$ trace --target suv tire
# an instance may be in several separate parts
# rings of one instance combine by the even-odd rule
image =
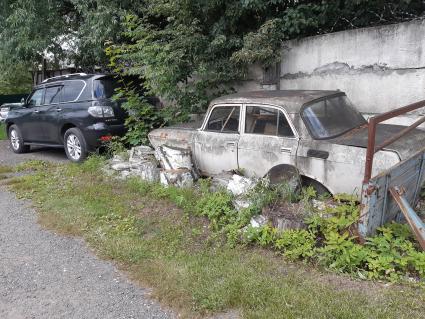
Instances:
[[[77,128],[70,128],[65,132],[64,137],[64,146],[66,154],[69,160],[76,163],[80,163],[84,161],[87,157],[88,151],[86,141],[81,131]]]
[[[13,152],[19,154],[28,152],[30,150],[30,146],[29,145],[25,145],[22,136],[21,132],[18,127],[17,125],[11,125],[8,131],[9,137],[10,147],[12,148]]]

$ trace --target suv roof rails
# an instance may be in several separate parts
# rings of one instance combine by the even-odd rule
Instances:
[[[55,76],[44,80],[40,83],[45,83],[49,81],[50,80],[54,79],[67,78],[73,76],[87,76],[87,74],[85,73],[72,73],[70,74]]]

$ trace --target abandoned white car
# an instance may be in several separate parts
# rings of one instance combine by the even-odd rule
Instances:
[[[202,175],[211,176],[224,171],[238,170],[249,176],[264,177],[267,173],[272,180],[284,179],[296,172],[303,182],[314,187],[321,192],[354,194],[360,196],[365,171],[366,151],[368,144],[368,123],[359,111],[354,108],[345,94],[340,91],[318,91],[292,90],[290,91],[266,91],[235,94],[224,96],[212,101],[202,124],[199,128],[175,127],[156,129],[149,134],[149,138],[154,148],[163,145],[191,150],[194,163]],[[398,139],[374,154],[374,164],[371,174],[375,175],[410,157],[418,150],[425,146],[425,132],[415,127]],[[380,145],[405,127],[396,125],[378,124],[376,131],[376,144]]]

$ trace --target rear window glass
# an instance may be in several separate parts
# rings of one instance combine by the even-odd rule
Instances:
[[[62,95],[62,101],[64,102],[68,102],[75,101],[80,95],[85,86],[85,85],[84,81],[66,81],[64,85]]]
[[[103,78],[97,79],[93,81],[94,85],[94,97],[97,99],[106,99],[111,98],[115,93],[115,89],[119,88],[119,84],[117,80],[113,78],[107,77],[109,78]]]

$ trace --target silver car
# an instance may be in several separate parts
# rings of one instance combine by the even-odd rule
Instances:
[[[9,103],[5,104],[2,104],[0,107],[0,122],[4,122],[6,120],[8,113],[11,109],[16,108],[22,106],[22,104],[20,103]]]
[[[154,148],[162,145],[190,149],[195,163],[203,175],[212,176],[224,171],[241,170],[248,176],[262,177],[268,174],[272,180],[286,179],[296,174],[306,184],[311,185],[321,192],[354,194],[360,197],[362,182],[365,171],[365,161],[368,142],[368,131],[367,122],[361,114],[351,103],[344,92],[338,91],[288,90],[284,91],[263,91],[242,93],[224,96],[212,101],[203,122],[198,128],[172,127],[156,129],[149,134],[149,138]],[[375,154],[372,174],[375,175],[412,156],[415,152],[425,146],[425,131],[414,129],[407,134]],[[378,124],[376,140],[377,146],[402,129],[399,125]]]

